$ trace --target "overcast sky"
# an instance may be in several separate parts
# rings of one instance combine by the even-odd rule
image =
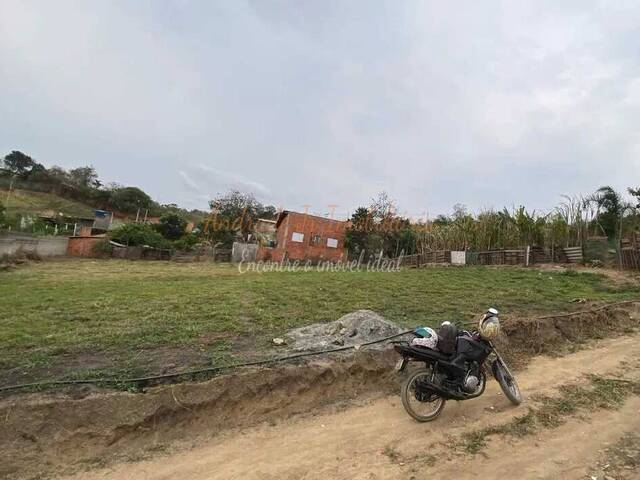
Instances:
[[[148,1],[0,1],[0,154],[19,149],[45,164],[69,167],[92,164],[104,180],[141,187],[162,203],[174,202],[189,208],[206,207],[208,199],[233,187],[252,192],[261,200],[298,211],[306,205],[319,214],[338,204],[337,212],[348,213],[384,189],[397,201],[401,212],[415,216],[450,212],[454,203],[464,203],[472,210],[523,204],[532,209],[549,210],[565,194],[588,193],[607,183],[621,190],[640,183],[640,3],[636,1],[429,2],[425,1]]]

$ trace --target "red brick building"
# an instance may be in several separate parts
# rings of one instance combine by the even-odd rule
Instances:
[[[85,231],[80,234],[81,235],[69,237],[67,249],[67,255],[77,257],[94,257],[97,255],[93,250],[95,244],[104,239],[106,235],[93,236]],[[91,228],[87,227],[90,233]]]
[[[293,261],[298,260],[303,261],[310,260],[314,262],[321,260],[334,262],[341,259],[346,260],[345,239],[345,233],[347,222],[301,213],[286,211],[282,211],[278,217],[276,224],[276,247],[267,251],[263,250],[260,255],[264,259],[270,259],[276,261],[289,260]]]

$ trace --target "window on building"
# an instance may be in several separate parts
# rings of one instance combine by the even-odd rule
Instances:
[[[334,238],[327,238],[327,247],[332,248],[337,248],[338,246],[338,240]]]
[[[313,234],[311,237],[311,245],[318,245],[318,246],[322,244],[322,236],[318,234]]]
[[[294,242],[304,242],[304,233],[294,232],[292,234],[291,240]]]

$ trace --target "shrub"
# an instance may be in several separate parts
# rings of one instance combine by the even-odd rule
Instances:
[[[170,240],[179,240],[185,233],[187,223],[181,216],[175,213],[169,213],[164,215],[160,218],[160,222],[155,228],[166,238]]]
[[[200,242],[199,236],[192,234],[188,234],[183,237],[179,239],[172,242],[172,246],[175,250],[186,251],[192,251],[196,245]]]
[[[157,231],[151,225],[145,224],[137,224],[133,223],[123,225],[109,233],[109,238],[118,243],[129,246],[140,246],[144,245],[157,248],[170,248],[169,242]]]
[[[113,247],[110,242],[109,238],[104,238],[95,243],[92,249],[94,254],[99,257],[110,257],[113,251]]]

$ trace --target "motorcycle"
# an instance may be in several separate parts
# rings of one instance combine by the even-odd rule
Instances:
[[[398,343],[393,347],[402,357],[397,366],[398,372],[404,372],[410,362],[424,363],[424,367],[414,371],[407,377],[402,386],[401,395],[403,406],[410,416],[420,422],[432,421],[439,416],[448,400],[467,400],[478,397],[485,392],[487,378],[486,369],[489,364],[491,371],[506,397],[515,405],[520,405],[522,398],[516,379],[491,341],[500,333],[498,311],[492,307],[481,317],[478,330],[473,332],[463,331],[459,332],[455,326],[446,321],[440,329],[437,346],[449,344],[449,348],[429,348],[407,342]],[[414,333],[415,337],[420,337],[425,328],[418,328]]]

